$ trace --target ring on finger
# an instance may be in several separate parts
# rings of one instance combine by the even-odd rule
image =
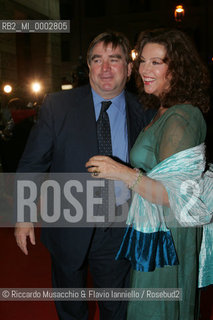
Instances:
[[[99,176],[100,172],[99,171],[95,171],[91,174],[94,176]]]

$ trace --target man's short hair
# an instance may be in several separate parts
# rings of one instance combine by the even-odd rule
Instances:
[[[118,47],[119,46],[122,48],[127,64],[131,61],[131,55],[130,57],[131,48],[130,43],[126,36],[123,34],[119,32],[105,32],[100,34],[96,37],[93,40],[90,44],[87,53],[87,61],[88,65],[91,63],[92,53],[94,47],[99,43],[103,42],[104,47],[106,47],[110,44],[112,44],[112,48],[114,49]]]

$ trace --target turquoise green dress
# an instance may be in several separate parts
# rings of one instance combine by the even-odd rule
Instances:
[[[127,320],[193,320],[198,319],[198,313],[199,299],[197,290],[198,276],[198,260],[202,234],[202,229],[193,227],[179,227],[181,226],[170,229],[178,259],[178,264],[168,265],[150,272],[143,272],[132,269],[131,280],[131,288],[182,288],[182,301],[129,301]],[[198,145],[205,141],[206,131],[206,125],[201,112],[198,108],[188,104],[184,105],[176,105],[170,108],[150,127],[146,130],[141,132],[136,141],[131,151],[130,158],[132,166],[143,169],[147,173],[161,161],[178,152]],[[119,258],[122,258],[122,251]]]

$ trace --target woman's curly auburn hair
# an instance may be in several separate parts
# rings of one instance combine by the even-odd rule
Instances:
[[[136,82],[140,99],[146,108],[159,108],[161,104],[163,107],[168,108],[176,104],[189,103],[200,108],[203,113],[208,112],[210,103],[209,90],[210,81],[209,74],[207,69],[201,60],[192,42],[182,31],[174,29],[155,29],[142,32],[139,36],[136,46],[138,56],[135,62]],[[171,75],[170,90],[161,94],[161,96],[157,97],[151,94],[145,93],[143,82],[139,73],[139,69],[141,54],[144,47],[148,43],[156,43],[164,46],[166,50],[166,55],[163,61],[168,64],[168,71]]]

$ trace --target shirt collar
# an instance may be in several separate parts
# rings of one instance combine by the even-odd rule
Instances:
[[[117,109],[123,114],[125,113],[125,92],[124,90],[117,96],[111,99],[104,99],[93,90],[93,88],[91,88],[93,97],[93,99],[95,107],[96,108],[100,109],[101,107],[101,102],[104,101],[111,101],[113,106]]]

